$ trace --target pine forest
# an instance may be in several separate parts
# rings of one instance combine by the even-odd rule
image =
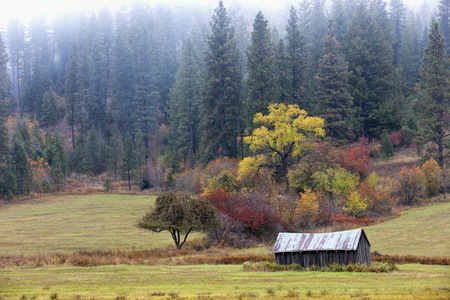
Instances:
[[[450,15],[450,0],[440,0],[439,6],[410,10],[402,0],[302,0],[297,4],[272,11],[256,7],[245,7],[236,1],[226,5],[221,1],[210,7],[179,0],[174,4],[139,0],[121,9],[61,14],[50,18],[36,16],[29,20],[11,19],[0,32],[0,200],[8,204],[31,195],[81,191],[90,187],[83,182],[100,180],[102,191],[149,191],[153,194],[169,191],[189,192],[209,201],[221,212],[222,221],[239,230],[230,220],[239,221],[241,232],[255,236],[264,236],[281,225],[290,228],[311,228],[335,222],[371,223],[376,218],[391,214],[395,204],[413,205],[421,195],[435,195],[450,192]],[[409,148],[418,153],[421,164],[404,167],[390,184],[372,169],[372,161],[389,161],[397,150]],[[230,236],[225,239],[230,245],[241,242]]]

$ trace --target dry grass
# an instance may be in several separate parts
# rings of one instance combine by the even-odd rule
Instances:
[[[381,177],[379,183],[380,187],[385,188],[390,188],[396,180],[399,173],[404,167],[410,168],[415,165],[420,167],[420,162],[415,150],[411,148],[408,148],[397,152],[394,157],[387,161],[381,159],[377,159],[373,161],[372,166],[372,172],[374,172]]]
[[[400,263],[404,264],[411,263],[415,263],[431,265],[450,265],[450,256],[429,256],[407,255],[383,255],[377,252],[373,252],[371,257],[373,262],[394,263]]]
[[[126,251],[118,250],[69,253],[57,253],[42,255],[13,255],[1,257],[0,268],[17,267],[25,266],[30,267],[57,266],[59,265],[83,267],[91,267],[111,265],[189,265],[210,264],[214,265],[225,264],[241,264],[248,261],[255,262],[274,262],[274,256],[270,254],[264,255],[248,255],[230,254],[223,250],[216,249],[198,252],[194,250],[152,250]]]

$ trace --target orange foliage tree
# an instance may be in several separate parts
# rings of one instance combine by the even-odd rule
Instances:
[[[371,146],[366,137],[361,137],[358,142],[352,145],[349,149],[345,150],[343,155],[341,157],[339,164],[347,170],[351,172],[358,173],[363,178],[369,175],[371,164],[371,160],[370,156]]]

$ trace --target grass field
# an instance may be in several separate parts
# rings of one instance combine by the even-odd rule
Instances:
[[[173,243],[169,233],[162,233],[158,234],[142,230],[135,227],[136,221],[146,213],[154,203],[155,197],[134,195],[110,195],[101,194],[97,195],[55,197],[24,201],[19,204],[4,206],[0,208],[0,255],[37,254],[45,254],[53,252],[65,252],[120,249],[124,250],[135,249],[147,249],[167,246]],[[193,233],[192,237],[199,236]]]
[[[237,299],[264,298],[273,299],[300,298],[351,299],[450,299],[450,267],[414,264],[399,265],[398,270],[390,273],[264,272],[245,272],[241,265],[179,265],[176,260],[166,259],[163,264],[149,265],[111,265],[95,267],[80,267],[69,265],[35,267],[25,266],[0,268],[0,299],[147,299],[190,298],[203,299],[232,298]],[[69,196],[24,201],[17,205],[4,206],[0,208],[0,259],[13,255],[49,254],[57,252],[68,253],[76,251],[152,249],[174,245],[168,233],[155,234],[137,229],[134,225],[154,202],[154,197],[131,195],[87,195],[83,196]],[[386,254],[449,255],[449,202],[436,205],[412,209],[403,213],[401,217],[382,224],[365,228],[373,250]],[[230,250],[228,254],[266,254],[270,252],[270,245],[246,250]],[[210,251],[198,255],[213,255]],[[200,237],[197,233],[191,239]]]
[[[364,229],[371,244],[371,251],[377,251],[383,254],[387,254],[392,255],[396,254],[403,255],[409,254],[413,255],[434,256],[450,256],[450,202],[446,202],[424,207],[416,208],[411,209],[402,213],[402,216],[387,222],[365,228]]]
[[[246,299],[263,297],[275,299],[284,298],[367,299],[448,299],[450,295],[448,287],[448,266],[400,265],[399,270],[391,273],[331,273],[309,272],[245,272],[240,265],[224,265],[214,266],[206,265],[184,266],[128,266],[122,265],[91,268],[67,267],[47,267],[35,269],[0,269],[0,298],[7,299],[28,298],[49,299],[53,298],[64,299],[146,299],[150,298],[163,299],[178,298],[213,299]]]

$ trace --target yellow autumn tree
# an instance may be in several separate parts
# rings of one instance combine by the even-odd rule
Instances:
[[[302,197],[298,200],[297,206],[295,210],[295,225],[298,227],[303,227],[315,221],[319,214],[319,209],[318,194],[317,192],[313,192],[309,189],[305,189],[307,190],[299,195]]]
[[[324,119],[317,117],[313,117],[307,116],[307,112],[301,109],[296,105],[272,104],[268,106],[269,114],[265,115],[257,113],[254,118],[254,124],[261,125],[260,127],[256,128],[250,136],[244,138],[244,140],[255,154],[263,155],[264,159],[259,158],[251,162],[262,162],[266,163],[270,162],[280,167],[282,176],[288,185],[287,176],[289,159],[292,157],[299,157],[303,149],[309,145],[305,141],[307,136],[325,137],[324,123]],[[244,162],[248,168],[249,161]]]

